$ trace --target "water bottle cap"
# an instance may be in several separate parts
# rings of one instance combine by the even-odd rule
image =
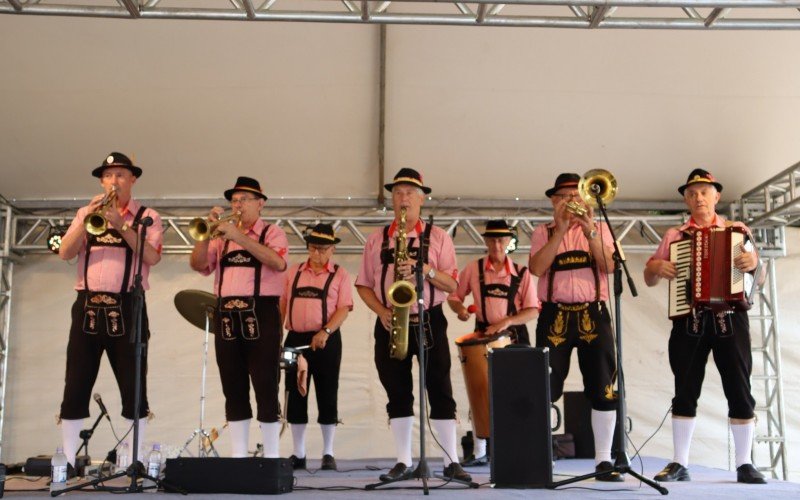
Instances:
[[[153,450],[158,451],[160,451],[161,448],[159,443],[154,443],[153,446]]]
[[[59,446],[59,447],[56,448],[56,454],[60,454],[63,453],[63,448]]]

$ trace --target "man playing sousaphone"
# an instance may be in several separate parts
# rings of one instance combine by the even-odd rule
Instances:
[[[265,223],[259,215],[267,199],[257,180],[247,177],[239,177],[234,187],[223,192],[234,213],[239,215],[216,225],[223,210],[220,206],[212,208],[209,214],[209,227],[215,225],[219,237],[196,241],[190,259],[191,268],[206,276],[215,271],[214,290],[219,299],[216,317],[215,352],[225,399],[225,411],[232,443],[232,457],[248,457],[249,426],[252,415],[250,400],[250,380],[256,396],[257,415],[264,445],[264,458],[279,458],[279,434],[280,430],[278,392],[280,344],[282,335],[279,300],[284,284],[283,272],[287,266],[288,242],[285,232],[276,225]]]
[[[402,168],[385,188],[391,192],[395,219],[391,224],[371,234],[365,245],[360,270],[355,284],[360,297],[377,316],[374,329],[375,346],[374,357],[380,380],[388,396],[387,410],[397,453],[397,464],[387,473],[380,476],[381,481],[397,481],[412,478],[412,458],[411,451],[414,405],[412,373],[412,355],[418,351],[414,320],[418,319],[416,301],[411,305],[410,330],[408,337],[408,355],[401,360],[390,356],[390,349],[393,309],[387,297],[396,275],[401,280],[415,283],[414,268],[418,259],[422,258],[423,266],[427,373],[426,386],[430,403],[430,419],[444,453],[444,477],[470,481],[472,476],[464,472],[457,460],[456,435],[456,405],[452,395],[450,372],[451,364],[446,321],[441,305],[447,295],[456,289],[457,266],[453,241],[444,229],[422,222],[420,212],[430,188],[424,185],[420,174],[411,168]],[[408,258],[395,262],[397,243],[407,244]],[[399,224],[405,216],[405,227]]]
[[[284,293],[281,298],[281,310],[288,332],[284,345],[293,348],[307,346],[300,358],[305,360],[308,378],[315,386],[319,423],[322,431],[323,441],[322,470],[336,470],[333,446],[335,431],[338,420],[338,398],[339,378],[342,355],[342,341],[340,328],[353,306],[351,282],[348,272],[331,260],[340,239],[336,237],[331,224],[318,224],[304,236],[309,255],[305,262],[291,266],[286,274]],[[287,375],[286,388],[288,395],[286,417],[291,426],[294,453],[291,457],[293,469],[304,469],[306,465],[306,432],[308,421],[308,397],[298,387],[297,381]]]
[[[479,336],[493,337],[505,333],[510,334],[517,344],[530,345],[526,324],[538,315],[538,300],[532,277],[525,267],[521,268],[509,258],[506,251],[514,235],[505,220],[491,220],[486,223],[483,235],[488,255],[471,262],[462,270],[459,276],[457,289],[448,298],[448,304],[461,321],[467,321],[472,313],[464,304],[464,300],[471,292],[475,309],[475,333]],[[486,451],[487,436],[481,436],[477,428],[473,456],[465,458],[461,465],[468,466],[479,466],[488,463]],[[488,382],[483,386],[488,387]]]
[[[613,470],[611,450],[616,420],[614,386],[616,370],[614,339],[609,312],[606,305],[609,296],[606,274],[613,272],[613,242],[607,224],[595,222],[592,208],[585,206],[577,189],[581,177],[573,173],[563,173],[557,176],[554,186],[544,193],[550,198],[554,211],[553,222],[537,226],[532,234],[529,264],[530,271],[538,277],[538,297],[543,301],[536,331],[536,347],[549,347],[551,399],[555,401],[562,397],[564,382],[568,374],[572,349],[577,347],[579,365],[583,376],[584,392],[592,405],[591,422],[594,437],[596,472],[610,471],[595,478],[601,481],[623,481],[621,475]],[[577,203],[581,215],[575,215],[568,210],[568,202]]]
[[[64,392],[60,414],[64,452],[70,465],[74,466],[84,418],[88,417],[91,392],[99,370],[102,353],[106,352],[116,378],[122,398],[122,415],[130,427],[134,418],[135,392],[135,344],[129,340],[134,321],[132,288],[136,261],[142,258],[142,287],[149,290],[149,269],[161,260],[162,234],[161,219],[156,211],[145,207],[132,198],[132,188],[143,172],[127,156],[113,151],[92,173],[99,180],[104,193],[94,197],[89,205],[80,209],[63,239],[58,255],[66,261],[77,257],[77,299],[72,308],[72,322],[67,349],[67,363]],[[145,349],[141,366],[141,401],[139,417],[146,417],[149,413],[146,386],[147,358]],[[141,256],[136,255],[139,224],[147,216],[153,220],[147,232]],[[145,303],[141,320],[142,340],[149,338],[149,324]],[[139,444],[143,443],[146,418],[139,418]]]

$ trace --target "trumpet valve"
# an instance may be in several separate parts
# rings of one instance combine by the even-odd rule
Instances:
[[[577,202],[573,201],[569,201],[566,205],[566,210],[571,213],[579,217],[584,216],[587,212],[587,208],[583,205]]]

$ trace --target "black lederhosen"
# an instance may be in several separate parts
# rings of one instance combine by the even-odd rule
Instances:
[[[600,411],[611,411],[615,409],[614,384],[616,367],[614,340],[609,312],[604,302],[600,300],[600,285],[598,267],[587,251],[575,250],[557,254],[549,270],[547,301],[543,303],[536,330],[536,347],[548,347],[551,370],[550,384],[552,402],[561,397],[565,380],[568,374],[572,349],[577,346],[579,366],[583,377],[584,393],[591,402],[593,409]],[[595,278],[595,302],[567,304],[552,302],[553,281],[555,272],[567,271],[591,267]]]
[[[675,382],[675,396],[672,402],[672,413],[679,416],[692,417],[696,416],[697,401],[700,395],[709,353],[713,351],[713,358],[719,372],[723,388],[729,407],[728,418],[751,419],[754,415],[755,401],[751,393],[750,377],[752,369],[752,357],[748,315],[746,311],[722,312],[716,313],[707,309],[694,309],[692,314],[686,317],[674,319],[669,341],[669,359]]]
[[[260,296],[260,288],[262,263],[251,254],[243,249],[227,253],[228,242],[225,243],[220,260],[220,274],[217,293],[219,300],[217,311],[217,334],[215,338],[216,358],[225,399],[226,420],[233,421],[249,419],[253,416],[250,401],[250,382],[252,381],[257,407],[257,420],[261,422],[275,422],[279,420],[280,407],[278,399],[280,343],[281,335],[279,296]],[[252,296],[234,296],[220,297],[226,267],[250,267],[254,269],[254,292]],[[259,238],[259,244],[263,244],[270,225],[266,225]]]
[[[481,300],[481,310],[485,321],[479,321],[476,317],[475,326],[475,331],[485,331],[489,325],[487,318],[486,297],[497,299],[505,299],[507,302],[507,317],[517,314],[515,300],[520,284],[522,277],[528,268],[519,268],[516,263],[512,263],[518,275],[510,275],[510,285],[496,284],[487,285],[485,282],[485,275],[483,267],[484,263],[484,258],[478,259],[479,281],[480,286],[479,293]],[[527,326],[523,325],[514,325],[508,328],[512,333],[513,340],[518,344],[529,346],[530,342]]]
[[[452,388],[450,376],[451,359],[447,334],[447,321],[440,305],[425,310],[426,354],[426,386],[430,407],[430,419],[455,419],[456,405],[452,395]],[[374,330],[375,346],[374,357],[380,380],[386,392],[389,400],[386,406],[389,418],[400,418],[414,415],[413,405],[412,356],[418,354],[417,330],[419,323],[417,315],[412,315],[409,322],[408,356],[402,361],[391,358],[389,354],[390,332],[385,329],[378,318]],[[381,257],[383,268],[381,283],[382,287],[382,303],[389,308],[384,285],[389,265],[394,262],[394,249],[389,248],[388,225],[384,230]],[[413,246],[416,238],[410,238],[408,244],[409,256],[418,260],[420,253],[424,262],[428,262],[428,248],[432,225],[428,224],[423,236],[422,251]],[[429,297],[433,298],[434,286],[430,282],[427,288]]]
[[[135,344],[130,342],[130,335],[134,324],[133,311],[133,296],[128,287],[133,266],[133,252],[116,229],[111,228],[101,235],[87,235],[84,268],[84,287],[88,287],[88,264],[92,247],[117,247],[126,249],[125,268],[120,291],[96,291],[80,290],[71,309],[72,320],[68,345],[64,393],[60,413],[61,418],[73,420],[90,417],[89,406],[92,389],[96,380],[103,352],[105,351],[118,385],[122,401],[122,417],[134,419],[135,379]],[[146,387],[147,349],[142,354],[140,417],[146,417],[149,412]],[[146,304],[142,306],[142,338],[146,341],[150,335]],[[142,206],[135,216],[134,225],[138,223],[146,209]]]
[[[324,349],[304,349],[303,354],[308,363],[308,390],[314,384],[315,388],[318,412],[318,423],[323,425],[338,424],[338,386],[342,352],[341,331],[337,329],[329,335]],[[287,312],[288,317],[292,318],[293,301],[298,298],[321,300],[322,308],[321,329],[328,322],[327,299],[330,285],[340,266],[335,265],[334,270],[328,277],[323,288],[309,287],[297,288],[301,272],[299,268],[293,282]],[[297,387],[296,368],[287,372],[286,381],[286,389],[289,394],[287,405],[287,422],[297,424],[308,424],[308,394],[301,396]],[[284,346],[293,347],[310,345],[312,339],[320,330],[307,332],[288,331]]]

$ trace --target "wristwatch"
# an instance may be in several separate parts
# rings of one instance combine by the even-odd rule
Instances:
[[[435,268],[431,267],[428,273],[427,272],[427,277],[430,279],[434,279],[436,276],[436,272]]]
[[[326,334],[330,336],[333,333],[331,329],[327,327],[324,327],[323,330]]]
[[[587,235],[587,239],[591,240],[597,237],[598,233],[596,229],[594,229]]]

